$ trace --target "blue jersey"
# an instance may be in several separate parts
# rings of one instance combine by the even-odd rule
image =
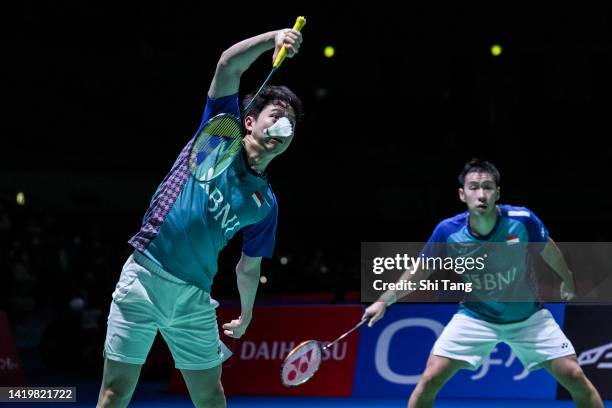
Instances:
[[[208,182],[201,182],[191,175],[188,166],[189,151],[193,143],[193,138],[182,151],[168,175],[158,188],[145,215],[141,230],[128,242],[168,272],[209,292],[217,269],[218,254],[238,231],[242,230],[244,240],[242,250],[247,255],[253,257],[271,257],[273,252],[278,212],[277,202],[266,177],[258,175],[249,167],[244,149],[221,175]],[[208,98],[201,126],[210,118],[222,113],[228,113],[240,118],[238,94],[214,99]]]
[[[480,319],[495,323],[509,323],[526,319],[542,307],[537,300],[537,286],[529,257],[532,248],[526,244],[544,242],[548,241],[548,231],[539,219],[528,208],[499,205],[497,222],[492,231],[486,236],[479,236],[471,231],[468,211],[438,223],[423,252],[425,256],[466,257],[486,259],[484,269],[466,271],[460,275],[463,280],[472,284],[472,292],[466,294],[466,301],[461,303],[459,312]],[[514,297],[525,301],[503,301]]]

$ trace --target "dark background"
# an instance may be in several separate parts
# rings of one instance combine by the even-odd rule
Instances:
[[[502,203],[527,206],[543,220],[557,241],[609,241],[610,175],[609,121],[612,64],[611,9],[605,6],[444,6],[440,4],[353,4],[315,3],[310,6],[158,1],[113,3],[24,1],[2,6],[2,108],[0,160],[0,309],[6,309],[23,348],[41,341],[43,350],[55,350],[49,331],[71,326],[70,319],[92,336],[90,354],[98,360],[110,296],[130,248],[126,242],[137,230],[152,193],[198,125],[219,53],[237,41],[265,31],[292,26],[297,14],[308,18],[300,54],[277,71],[271,83],[288,85],[304,100],[306,116],[289,151],[268,168],[280,208],[276,255],[262,269],[269,281],[259,289],[264,299],[287,293],[331,293],[333,302],[349,301],[359,288],[359,250],[361,241],[425,241],[438,221],[464,210],[457,197],[456,177],[465,162],[476,155],[493,161],[502,173]],[[224,299],[237,297],[233,268],[240,251],[239,238],[223,253],[213,295]],[[252,91],[269,73],[272,54],[261,57],[243,77],[241,92]],[[325,45],[334,45],[337,55],[329,60],[322,55]],[[492,57],[489,48],[498,42],[504,49],[500,57]],[[26,206],[16,206],[15,197],[20,190],[26,194]],[[284,267],[279,261],[283,255],[290,261]]]

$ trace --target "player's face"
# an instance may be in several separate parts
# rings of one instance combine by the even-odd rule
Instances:
[[[283,138],[278,137],[264,138],[264,130],[270,127],[279,119],[286,116],[290,121],[295,129],[296,117],[294,110],[290,105],[278,104],[269,104],[262,110],[256,119],[249,116],[245,121],[245,125],[246,129],[251,131],[250,135],[255,142],[262,148],[262,150],[275,156],[284,152],[290,145],[294,137],[294,133],[287,137]]]
[[[464,186],[458,190],[461,201],[466,203],[469,211],[474,214],[481,215],[487,215],[493,213],[496,208],[495,204],[500,197],[499,187],[496,185],[494,177],[489,173],[485,172],[470,172],[465,177]]]

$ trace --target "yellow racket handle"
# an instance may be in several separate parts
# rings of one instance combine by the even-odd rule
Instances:
[[[273,64],[273,68],[276,69],[280,66],[286,57],[287,55],[287,51],[285,47],[286,46],[283,46],[280,51],[275,60]],[[293,27],[294,30],[301,31],[305,24],[306,24],[306,20],[303,16],[299,16],[296,20],[296,21]]]

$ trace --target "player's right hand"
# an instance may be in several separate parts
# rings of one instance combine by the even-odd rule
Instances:
[[[299,52],[299,49],[302,42],[302,36],[301,32],[293,29],[284,29],[278,31],[275,36],[275,49],[273,55],[273,62],[283,46],[287,49],[287,57],[291,58]]]
[[[374,303],[367,307],[363,315],[362,320],[368,320],[368,327],[370,327],[384,316],[387,306],[386,302],[379,301]]]

